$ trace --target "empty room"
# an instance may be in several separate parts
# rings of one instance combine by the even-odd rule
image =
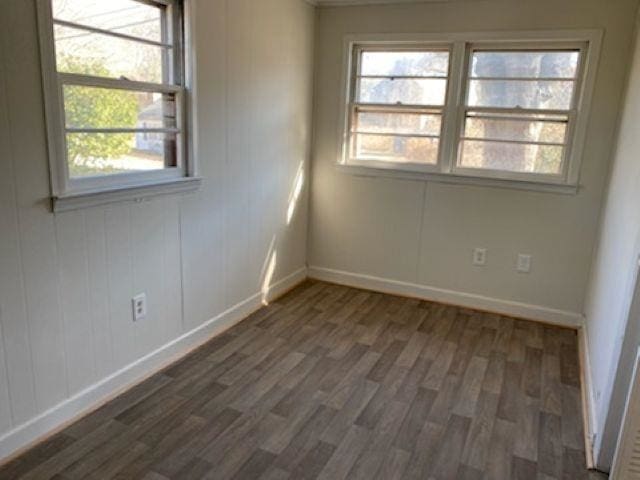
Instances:
[[[38,479],[393,480],[640,480],[640,0],[0,0],[0,480]]]

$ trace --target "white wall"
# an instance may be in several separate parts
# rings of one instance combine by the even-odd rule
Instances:
[[[546,318],[580,322],[610,155],[627,66],[626,57],[631,46],[636,0],[609,2],[601,0],[463,0],[450,2],[320,9],[316,42],[316,103],[310,237],[310,265],[329,276],[334,270],[405,282],[406,292],[431,294],[454,301],[483,302],[482,306]],[[340,113],[343,36],[356,33],[451,32],[505,30],[570,29],[601,27],[605,33],[582,168],[580,193],[568,195],[351,175],[335,169],[339,138],[336,126]],[[516,274],[515,262],[518,252],[533,254],[533,268],[530,275]],[[483,268],[472,267],[471,252],[477,246],[488,248],[488,265]]]
[[[637,273],[640,248],[640,140],[638,132],[640,117],[640,37],[636,41],[628,87],[609,187],[602,219],[598,250],[594,262],[586,308],[586,321],[589,344],[589,359],[592,376],[592,393],[596,401],[595,409],[596,431],[600,433],[596,439],[596,454],[598,465],[605,470],[610,467],[635,355],[640,339],[640,317],[633,317],[627,326]],[[624,350],[622,346],[626,328],[627,332]],[[617,386],[612,397],[614,380]]]
[[[269,258],[277,252],[272,284],[306,267],[307,196],[305,187],[291,220],[287,222],[290,200],[299,169],[306,177],[310,143],[313,72],[314,8],[298,0],[188,0],[196,3],[198,114],[198,154],[204,185],[195,195],[158,197],[141,203],[126,203],[54,215],[49,211],[49,186],[34,0],[3,0],[0,18],[0,343],[0,457],[65,418],[49,415],[52,408],[73,414],[76,403],[61,410],[60,405],[80,392],[139,359],[261,291]],[[131,320],[131,296],[146,291],[149,304],[149,318],[135,325]]]

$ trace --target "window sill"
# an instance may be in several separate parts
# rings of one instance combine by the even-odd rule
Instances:
[[[138,202],[154,196],[184,193],[195,191],[200,187],[202,180],[200,177],[190,177],[150,184],[136,185],[111,189],[73,193],[52,198],[52,204],[53,212],[56,213],[93,207],[120,202]]]
[[[392,169],[357,165],[335,164],[335,168],[340,172],[362,177],[379,177],[418,181],[429,181],[450,184],[472,185],[521,190],[562,194],[569,195],[578,194],[579,186],[575,185],[526,181],[522,180],[504,179],[462,175],[408,171]]]

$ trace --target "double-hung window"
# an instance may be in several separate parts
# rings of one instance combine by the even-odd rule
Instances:
[[[353,84],[354,100],[352,104],[350,145],[351,157],[355,162],[437,165],[443,114],[447,90],[450,52],[447,47],[439,48],[418,48],[408,45],[385,49],[356,49],[357,69]]]
[[[400,38],[382,41],[354,38],[347,41],[347,100],[344,118],[344,135],[340,163],[349,167],[416,173],[443,179],[511,184],[552,186],[576,188],[591,95],[595,77],[595,61],[599,47],[600,33],[590,32],[478,35],[463,34],[432,36],[425,40]]]
[[[181,0],[38,0],[38,5],[53,197],[64,206],[65,200],[72,199],[71,205],[78,205],[78,197],[98,197],[118,192],[119,198],[128,190],[139,196],[153,187],[159,193],[159,186],[186,185],[195,172],[189,162],[185,100],[186,95],[183,8]]]
[[[488,172],[511,172],[540,176],[561,174],[568,147],[569,127],[576,114],[574,105],[581,53],[578,47],[553,50],[507,50],[476,49],[472,45],[466,83],[467,92],[458,168]]]

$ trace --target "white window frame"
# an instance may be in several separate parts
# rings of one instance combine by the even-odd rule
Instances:
[[[344,157],[350,165],[355,165],[365,167],[379,167],[383,168],[392,167],[408,171],[427,172],[435,173],[439,171],[439,166],[443,160],[443,154],[442,141],[446,115],[446,111],[450,90],[450,80],[452,52],[452,45],[447,43],[422,43],[410,42],[406,43],[396,42],[392,44],[385,43],[365,44],[357,43],[352,46],[352,65],[351,70],[349,110],[347,114],[348,129],[347,136],[348,145],[344,153]],[[357,93],[358,73],[360,69],[359,62],[364,51],[390,51],[394,50],[403,51],[416,50],[427,49],[431,52],[442,51],[449,52],[449,67],[446,77],[437,77],[447,80],[447,87],[444,104],[440,106],[434,105],[414,105],[374,104],[359,104],[354,100]],[[405,163],[400,167],[397,163],[371,159],[361,160],[350,158],[350,152],[354,145],[351,137],[352,129],[352,120],[360,107],[380,111],[384,110],[393,113],[399,113],[409,111],[428,114],[430,111],[439,110],[441,118],[441,130],[439,136],[439,147],[437,164],[427,164]]]
[[[580,171],[603,34],[602,30],[563,30],[559,31],[536,31],[426,34],[359,34],[345,37],[343,53],[343,75],[342,82],[344,95],[340,106],[338,168],[348,173],[366,176],[379,176],[469,184],[474,184],[565,193],[574,193],[578,191]],[[469,61],[475,48],[484,49],[518,50],[545,49],[579,49],[581,54],[567,136],[567,143],[561,173],[557,175],[514,172],[465,168],[458,166],[457,162],[460,151],[460,138],[465,119],[469,76]],[[399,45],[412,45],[425,48],[441,48],[447,44],[451,52],[447,90],[447,98],[444,108],[440,141],[439,161],[437,165],[375,161],[358,161],[350,158],[352,108],[355,95],[355,82],[358,69],[357,60],[359,51],[368,48],[392,48]]]
[[[192,72],[192,48],[186,49],[184,44],[190,44],[193,34],[193,6],[189,0],[135,0],[144,3],[164,6],[168,12],[169,30],[172,36],[167,43],[172,45],[173,54],[168,66],[172,77],[161,84],[59,72],[57,71],[52,8],[52,0],[37,0],[38,24],[48,146],[52,204],[54,212],[94,206],[118,201],[137,200],[150,196],[190,191],[198,188],[201,180],[198,176],[193,132],[195,115],[193,98],[195,89]],[[154,171],[127,173],[81,178],[70,178],[67,158],[66,135],[68,131],[65,120],[63,85],[72,85],[174,94],[176,106],[176,128],[161,128],[162,133],[176,134],[177,166]],[[121,131],[134,132],[139,129],[116,129],[102,129],[117,133]],[[131,39],[127,35],[110,32],[111,36]],[[101,29],[83,26],[83,29],[102,33]],[[157,42],[137,40],[146,43],[156,44]],[[56,22],[72,26],[70,22]]]

